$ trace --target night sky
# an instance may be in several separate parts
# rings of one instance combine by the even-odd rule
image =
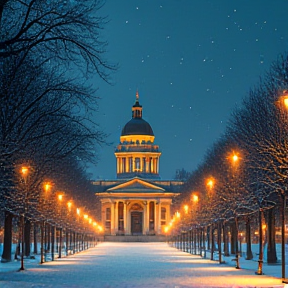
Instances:
[[[159,145],[162,152],[160,159],[160,175],[162,179],[173,179],[176,169],[183,168],[191,172],[200,164],[207,150],[219,137],[224,130],[228,119],[233,109],[239,105],[250,89],[259,82],[259,77],[264,75],[272,61],[276,60],[279,54],[287,51],[288,41],[288,0],[132,0],[107,0],[105,6],[100,10],[103,16],[107,15],[110,22],[106,25],[102,35],[108,42],[106,57],[110,62],[119,63],[119,70],[111,75],[112,86],[102,82],[95,76],[94,85],[99,88],[98,95],[102,98],[99,102],[99,111],[95,116],[96,120],[109,136],[107,140],[113,144],[99,150],[99,164],[91,169],[92,179],[116,179],[116,162],[113,150],[118,143],[122,128],[131,118],[131,107],[135,101],[136,90],[139,90],[140,103],[143,107],[143,117],[152,127],[155,137],[155,144]]]

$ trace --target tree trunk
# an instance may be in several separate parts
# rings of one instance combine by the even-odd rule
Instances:
[[[230,229],[231,233],[231,254],[234,254],[235,256],[236,252],[236,231],[235,222],[231,223],[230,227],[231,231]]]
[[[37,240],[37,227],[38,229],[37,225],[37,222],[34,222],[33,225],[33,237],[34,245],[34,249],[33,253],[36,254],[38,253]]]
[[[224,256],[230,256],[229,251],[229,244],[228,237],[229,239],[228,234],[228,228],[226,223],[224,223],[223,226],[223,236],[224,240],[223,238],[224,242]]]
[[[208,225],[206,232],[207,246],[207,250],[210,250],[210,231],[211,227],[209,226]]]
[[[11,212],[5,211],[5,215],[4,232],[4,243],[3,252],[1,258],[1,262],[8,262],[12,260],[11,258],[12,242],[12,222],[13,216]]]
[[[275,227],[275,209],[273,206],[273,208],[268,210],[268,219],[267,223],[268,229],[268,237],[267,242],[268,240],[267,247],[267,262],[270,263],[275,263],[277,262],[276,247],[276,241],[275,236],[276,238]]]
[[[213,226],[210,227],[211,243],[211,258],[209,259],[213,260],[214,258],[214,250],[215,246],[214,241],[214,230]]]
[[[70,255],[69,254],[69,249],[70,251],[69,246],[69,232],[67,228],[66,231],[66,256]]]
[[[41,264],[44,263],[44,238],[45,222],[43,221],[41,221],[41,249],[40,247],[41,253],[41,258],[40,262]]]
[[[52,261],[54,261],[55,247],[55,226],[51,226],[51,257]]]
[[[221,221],[219,221],[218,226],[218,231],[217,233],[218,237],[217,241],[218,239],[218,246],[219,260],[220,265],[222,262],[222,258],[221,243],[221,239],[222,225]]]
[[[246,236],[245,234],[246,242],[246,260],[250,260],[253,259],[253,255],[251,245],[251,228],[250,219],[248,216],[246,219]]]
[[[239,254],[238,241],[239,225],[238,219],[239,218],[235,217],[234,228],[235,245],[236,262],[236,269],[240,269],[239,260]]]
[[[59,228],[59,245],[58,258],[61,258],[62,256],[62,228]]]
[[[26,221],[24,223],[25,227],[24,225],[24,241],[25,245],[24,251],[25,253],[23,254],[27,257],[31,256],[30,255],[30,246],[31,242],[30,239],[31,227],[31,223],[27,218]]]
[[[263,266],[263,230],[262,223],[263,215],[263,210],[261,207],[259,210],[259,254],[258,265],[258,269],[256,273],[256,274],[261,275],[263,274],[262,268]]]

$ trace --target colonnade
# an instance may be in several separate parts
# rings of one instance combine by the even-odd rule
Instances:
[[[102,204],[102,213],[105,213],[105,217],[103,225],[106,227],[110,227],[110,235],[122,234],[129,235],[133,233],[132,222],[132,216],[133,212],[138,212],[142,213],[141,220],[142,231],[138,231],[142,234],[161,234],[161,226],[164,225],[170,221],[170,203],[165,202],[161,202],[161,200],[143,200],[139,201],[133,200],[113,200],[109,203]]]
[[[122,173],[128,173],[137,172],[148,173],[159,174],[159,157],[141,157],[141,154],[136,156],[117,157],[117,174]]]

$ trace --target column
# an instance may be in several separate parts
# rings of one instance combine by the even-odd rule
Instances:
[[[136,171],[135,170],[135,159],[136,158],[132,157],[132,165],[133,169],[132,167],[132,172]]]
[[[119,157],[119,173],[123,173],[122,161],[122,157]]]
[[[144,201],[144,207],[143,222],[143,234],[145,235],[147,231],[147,201]]]
[[[149,169],[150,165],[149,157],[147,157],[146,160],[146,173],[150,173]]]
[[[159,206],[155,204],[157,204],[157,201],[154,201],[154,229],[155,233],[157,233],[158,227],[157,222],[158,224],[157,219],[157,206]]]
[[[170,204],[166,206],[166,225],[170,223],[171,219],[171,215],[170,208],[171,204]]]
[[[147,205],[145,206],[147,206],[146,213],[145,218],[146,216],[146,223],[147,223],[146,227],[146,231],[149,232],[150,218],[149,211],[150,211],[149,209],[150,205],[150,201],[147,201]]]
[[[128,208],[128,203],[127,206],[127,211],[126,215],[127,225],[127,234],[130,235],[131,233],[131,219],[130,214]]]
[[[105,230],[106,224],[106,207],[107,209],[106,204],[104,207],[104,205],[101,201],[101,214],[102,226]],[[79,214],[77,219],[78,219],[79,222]]]
[[[118,218],[118,202],[120,201],[116,201],[115,204],[115,226],[114,224],[115,228],[115,232],[117,235],[118,231],[118,225],[119,227]]]
[[[116,161],[117,175],[119,172],[119,159],[117,156]]]
[[[130,172],[129,171],[129,167],[130,165],[129,161],[129,157],[124,158],[127,160],[125,160],[126,164],[126,173]]]
[[[123,210],[123,220],[124,224],[123,222],[124,228],[124,234],[127,234],[127,214],[126,216],[127,212],[127,204],[125,200]]]
[[[157,162],[156,167],[157,170],[156,173],[159,174],[159,157],[156,158],[156,164]]]
[[[143,157],[139,158],[141,159],[141,172],[145,172],[144,169],[144,158]]]
[[[161,235],[161,203],[159,199],[158,212],[158,231],[157,229],[159,235],[160,233]]]
[[[114,217],[115,213],[114,209],[115,207],[114,202],[112,202],[111,205],[111,221],[110,219],[111,223],[111,235],[114,235],[115,233],[115,226],[114,222],[115,216]]]

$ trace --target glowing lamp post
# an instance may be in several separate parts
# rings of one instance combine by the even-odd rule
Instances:
[[[185,214],[188,214],[189,209],[188,205],[184,205],[184,210]]]
[[[207,186],[211,191],[213,189],[214,185],[214,179],[211,178],[207,180]]]
[[[236,269],[240,269],[239,261],[239,257],[238,240],[238,236],[239,238],[238,231],[238,220],[236,215],[235,219],[236,237],[236,249],[235,253]],[[237,153],[235,152],[233,152],[230,159],[232,166],[236,169],[237,166],[240,159]],[[235,182],[233,185],[234,191],[235,193]],[[233,178],[235,178],[234,172],[233,174]]]
[[[46,246],[44,250],[44,231],[46,230],[45,225],[44,219],[42,222],[41,220],[41,246],[40,250],[41,250],[40,254],[41,254],[40,258],[40,262],[42,265],[45,261],[44,260],[44,257],[46,261]],[[47,197],[48,192],[50,191],[51,187],[52,186],[50,182],[44,182],[43,184],[43,188],[45,192],[45,197],[43,198]],[[44,201],[43,206],[45,205],[45,201]],[[46,244],[46,239],[45,241],[45,246]],[[43,207],[44,209],[46,208],[44,207]]]
[[[286,203],[285,190],[284,193],[281,193],[281,207],[282,205],[281,214],[281,250],[282,274],[282,282],[284,283],[288,283],[287,279],[286,281],[285,264],[285,209]],[[279,97],[279,101],[276,101],[280,103],[280,110],[282,111],[284,107],[284,109],[287,114],[288,111],[288,90],[284,90],[281,96]]]
[[[70,200],[67,204],[69,212],[71,212],[72,202]]]
[[[25,217],[27,206],[26,208],[27,196],[28,196],[27,193],[28,193],[27,188],[27,179],[29,172],[29,168],[26,166],[22,166],[20,171],[24,181],[25,186],[24,189],[23,209],[23,213],[21,217],[21,239],[21,265],[20,270],[24,270],[24,248],[25,236],[24,232],[25,224]]]
[[[194,194],[192,196],[192,200],[194,203],[198,203],[199,199],[198,195]]]

